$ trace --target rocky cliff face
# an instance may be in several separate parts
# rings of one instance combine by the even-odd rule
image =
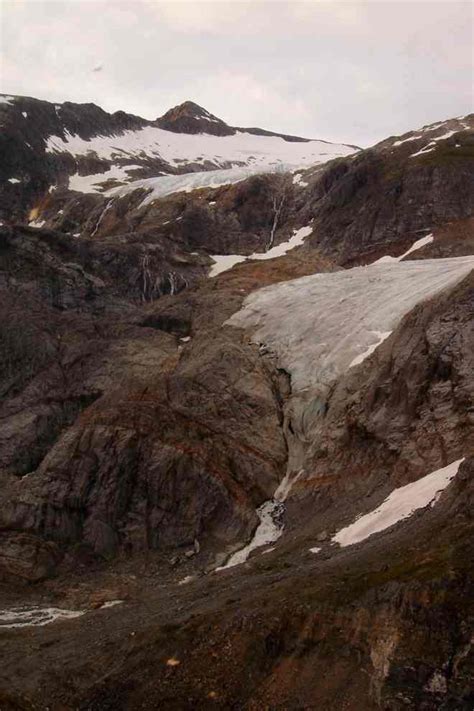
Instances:
[[[56,233],[20,228],[3,231],[3,266],[12,276],[4,290],[4,324],[16,313],[14,325],[5,330],[3,362],[8,365],[4,383],[2,462],[4,470],[23,477],[41,462],[39,470],[11,486],[12,505],[3,517],[4,530],[44,534],[61,545],[87,541],[98,553],[109,556],[119,549],[134,550],[192,545],[195,538],[218,539],[221,546],[244,539],[255,525],[255,508],[271,495],[284,473],[286,446],[281,427],[283,398],[278,373],[271,371],[232,329],[222,329],[223,320],[238,306],[250,285],[230,286],[225,297],[210,284],[194,297],[184,292],[180,309],[165,300],[161,309],[137,307],[137,279],[142,276],[135,258],[137,246],[132,242],[107,248],[102,243],[68,240]],[[111,267],[118,247],[122,268]],[[77,462],[77,471],[71,468],[71,458]],[[120,288],[114,280],[120,270]]]
[[[108,169],[108,163],[93,155],[78,157],[65,152],[59,157],[45,151],[47,141],[52,134],[66,141],[68,135],[77,135],[86,142],[96,135],[115,135],[127,130],[139,130],[150,123],[142,119],[120,111],[110,115],[94,104],[77,105],[69,102],[55,104],[27,97],[4,97],[0,103],[0,148],[2,159],[0,170],[0,219],[20,218],[28,215],[28,211],[36,206],[47,194],[50,187],[67,186],[67,175],[79,172],[101,173]]]
[[[452,120],[385,141],[370,150],[291,173],[272,173],[155,196],[156,185],[111,193],[70,191],[64,175],[109,172],[114,159],[83,154],[74,165],[61,152],[45,154],[52,124],[58,140],[75,136],[81,140],[153,129],[179,136],[206,134],[214,140],[232,139],[239,132],[189,102],[151,123],[125,114],[107,115],[96,107],[52,107],[28,98],[3,103],[6,139],[3,200],[9,223],[0,227],[0,420],[0,586],[0,644],[5,662],[0,672],[0,706],[5,709],[312,708],[462,710],[472,708],[472,547],[474,286],[469,257],[473,254],[472,117]],[[425,477],[457,462],[456,470],[430,498],[422,497],[407,514],[350,545],[340,545],[336,534],[366,514],[377,515],[389,496],[415,481],[426,494]],[[373,309],[393,318],[393,283],[401,285],[397,297],[408,305],[384,331],[371,320]],[[363,293],[382,296],[361,315],[355,273],[365,275]],[[269,286],[282,318],[256,307],[265,295]],[[28,149],[19,121],[23,111],[34,115]],[[408,295],[397,278],[404,271],[421,275]],[[30,226],[14,221],[30,203],[36,207]],[[237,265],[210,278],[210,270],[227,257]],[[46,609],[63,620],[36,628]],[[328,290],[300,291],[320,275]],[[9,179],[29,161],[22,187]],[[327,375],[324,392],[314,390],[318,372]],[[412,246],[409,269],[396,261]],[[387,267],[352,268],[381,258]],[[225,567],[249,543],[239,565]],[[373,335],[357,344],[350,334]],[[448,280],[438,266],[457,272]],[[296,376],[304,365],[308,382]],[[331,342],[339,343],[337,364]]]
[[[169,110],[161,117],[157,119],[157,125],[167,130],[179,133],[185,133],[194,134],[205,133],[218,136],[235,135],[235,129],[231,128],[221,120],[193,102],[187,101],[180,105]]]
[[[391,138],[351,159],[340,160],[315,175],[311,197],[304,209],[315,216],[313,243],[349,267],[360,260],[371,261],[386,253],[390,242],[401,252],[419,237],[451,221],[472,216],[474,191],[472,169],[474,138],[474,114],[462,118],[435,124],[397,139]]]

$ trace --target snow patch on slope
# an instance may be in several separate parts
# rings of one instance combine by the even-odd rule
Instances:
[[[241,255],[210,255],[215,263],[211,267],[209,273],[209,277],[212,278],[232,268],[236,264],[245,261],[248,257]]]
[[[289,240],[278,245],[263,253],[253,253],[248,259],[263,260],[271,259],[277,257],[282,256],[296,247],[302,245],[306,237],[310,235],[312,231],[312,227],[308,225],[297,230],[295,230],[292,236]]]
[[[417,250],[433,242],[433,236],[431,233],[416,241],[407,251],[398,257],[385,256],[376,261],[375,264],[388,263],[399,262],[407,256]]]
[[[395,147],[414,140],[418,140],[422,138],[422,136],[420,135],[413,135],[415,136],[410,136],[407,138],[402,138],[394,142],[393,145]]]
[[[72,619],[83,615],[86,611],[69,610],[52,607],[46,608],[41,608],[37,606],[33,606],[29,608],[25,607],[12,608],[0,611],[0,629],[5,628],[18,628],[30,626],[43,626],[58,620],[63,620]]]
[[[411,158],[421,155],[423,155],[433,151],[437,147],[436,144],[439,141],[444,140],[450,137],[459,131],[458,127],[457,129],[448,131],[444,134],[433,139],[425,146],[418,151],[412,154],[410,157]],[[471,128],[468,125],[467,128]]]
[[[304,181],[303,181],[301,173],[296,173],[293,177],[292,181],[293,185],[297,185],[301,187],[307,187],[308,183]]]
[[[306,226],[293,231],[293,235],[287,241],[280,244],[263,253],[254,253],[249,256],[237,255],[210,255],[215,262],[212,266],[209,273],[210,278],[214,277],[221,273],[230,269],[236,264],[248,260],[267,260],[282,256],[296,247],[302,245],[305,239],[312,231],[312,226]]]
[[[411,158],[426,154],[433,151],[436,147],[436,143],[432,142],[418,151],[412,154],[410,157]]]
[[[116,599],[118,600],[113,600],[104,602],[100,607],[99,609],[106,609],[111,608],[124,603],[124,600]]]
[[[141,166],[135,165],[128,165],[126,166],[112,166],[109,170],[102,173],[88,175],[84,176],[77,173],[69,177],[69,190],[85,193],[103,192],[101,184],[109,180],[114,180],[122,182],[127,182],[130,180],[129,171],[141,168]]]
[[[334,536],[333,541],[344,547],[357,543],[380,531],[384,530],[409,517],[417,510],[435,504],[443,491],[456,475],[463,459],[459,459],[445,467],[439,469],[416,481],[394,490],[377,509],[356,519],[352,524],[342,529]]]

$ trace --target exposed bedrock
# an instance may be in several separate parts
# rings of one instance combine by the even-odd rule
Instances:
[[[383,142],[359,155],[334,161],[319,173],[306,191],[308,201],[301,213],[315,216],[313,237],[308,241],[341,263],[350,266],[361,258],[376,258],[387,252],[386,247],[392,242],[402,252],[418,237],[450,221],[470,217],[474,210],[474,180],[472,169],[474,146],[474,132],[459,125],[453,135],[437,142],[424,154],[413,157],[418,145],[410,142],[398,147],[388,146]]]
[[[196,538],[214,548],[245,539],[256,525],[255,508],[272,494],[283,474],[287,449],[281,428],[281,407],[271,375],[262,367],[256,354],[227,337],[224,331],[196,348],[197,356],[184,357],[172,375],[162,377],[158,374],[124,382],[90,406],[75,423],[60,436],[35,472],[11,485],[10,498],[2,513],[2,530],[26,531],[63,544],[86,543],[98,554],[109,556],[121,550],[129,552],[153,548],[174,548],[192,544]]]

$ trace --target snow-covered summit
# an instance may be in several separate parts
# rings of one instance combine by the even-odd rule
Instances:
[[[192,174],[243,169],[250,174],[302,168],[354,153],[354,146],[279,134],[257,128],[241,128],[230,125],[193,101],[187,101],[171,109],[154,121],[120,111],[110,114],[93,104],[75,104],[68,102],[57,104],[22,96],[2,96],[0,100],[0,119],[5,136],[12,138],[5,143],[12,146],[12,157],[5,163],[14,165],[15,171],[5,178],[28,177],[33,153],[37,164],[44,164],[44,182],[63,185],[81,192],[102,192],[138,181],[131,189],[140,188],[142,180],[191,175],[191,183],[176,181],[176,189],[187,189],[209,184],[208,178],[196,179]],[[228,174],[210,182],[218,184],[244,178],[240,172],[235,176]]]
[[[210,184],[205,174],[200,182],[196,177],[196,173],[237,170],[236,175],[225,175],[222,180],[212,178],[211,183],[216,184],[241,180],[251,174],[284,170],[294,170],[316,164],[353,153],[355,148],[342,144],[333,144],[318,140],[304,141],[289,141],[279,135],[261,135],[240,130],[224,135],[213,135],[209,133],[178,133],[153,125],[131,130],[126,130],[112,136],[100,135],[85,139],[78,135],[66,132],[64,136],[51,135],[46,142],[46,152],[56,154],[68,153],[76,157],[93,158],[105,161],[116,167],[127,167],[130,162],[136,168],[145,161],[156,160],[162,168],[155,180],[164,180],[163,174],[174,176],[179,175],[181,179],[176,181],[176,189],[186,189],[188,184],[198,187]],[[120,182],[131,183],[130,189],[143,188],[142,179],[135,184],[124,171]],[[84,192],[98,192],[99,187],[85,186]],[[190,182],[182,179],[184,174],[189,174]],[[102,182],[98,173],[96,184]]]

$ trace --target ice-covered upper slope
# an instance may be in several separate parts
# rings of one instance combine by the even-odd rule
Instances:
[[[29,97],[0,95],[0,118],[6,151],[3,171],[0,165],[0,181],[21,177],[31,190],[43,191],[45,185],[56,184],[86,193],[101,192],[135,180],[220,170],[248,170],[237,174],[230,173],[220,178],[193,178],[191,182],[166,183],[155,191],[166,194],[178,190],[214,184],[233,182],[258,172],[302,168],[356,152],[357,147],[274,133],[258,128],[238,128],[229,125],[193,102],[185,102],[155,120],[149,120],[120,111],[110,114],[93,104],[55,104]],[[31,165],[39,166],[32,183]],[[19,203],[23,199],[18,189]],[[139,181],[134,187],[142,187]]]
[[[364,353],[368,354],[370,345],[380,342],[380,335],[393,330],[404,316],[417,304],[459,281],[474,268],[474,255],[460,258],[382,263],[331,273],[320,273],[260,289],[247,297],[243,308],[228,320],[229,325],[253,329],[253,341],[264,344],[276,353],[280,366],[291,374],[293,394],[297,395],[308,391],[324,398],[330,385]]]
[[[203,187],[213,187],[238,182],[254,174],[265,172],[290,171],[326,162],[331,159],[352,154],[357,150],[352,146],[316,140],[286,140],[284,136],[271,135],[230,128],[230,135],[213,135],[209,133],[182,133],[165,129],[155,125],[148,125],[136,129],[122,131],[113,135],[99,135],[86,139],[65,130],[64,136],[51,135],[46,142],[46,151],[54,154],[66,152],[78,157],[92,155],[111,164],[111,169],[106,173],[93,175],[90,180],[82,176],[71,176],[69,188],[87,193],[102,191],[101,183],[110,178],[114,178],[126,184],[124,188],[113,188],[108,194],[119,196],[137,189],[144,189],[150,192],[143,204],[177,191],[189,191]],[[152,159],[160,161],[159,176],[136,180],[127,172],[130,167],[123,164],[132,161],[141,161]],[[180,175],[161,175],[168,171],[172,173],[179,171]]]
[[[141,129],[126,131],[115,136],[95,136],[88,141],[70,133],[63,138],[56,136],[49,136],[45,147],[48,152],[68,152],[74,155],[86,155],[91,152],[104,159],[139,156],[144,152],[148,155],[158,156],[173,166],[179,166],[182,161],[199,163],[207,160],[222,167],[247,165],[258,165],[266,167],[279,163],[286,163],[298,166],[307,166],[319,161],[326,161],[334,157],[348,155],[354,152],[354,148],[341,144],[332,144],[317,140],[302,142],[289,142],[280,137],[255,135],[241,131],[229,136],[217,136],[205,134],[181,134],[172,132],[153,126],[147,126]]]
[[[279,169],[294,169],[328,161],[334,158],[348,155],[354,152],[354,148],[341,144],[332,144],[317,140],[304,142],[291,142],[277,136],[256,135],[240,130],[233,135],[219,136],[205,134],[192,134],[176,133],[153,126],[146,126],[138,130],[130,130],[114,136],[96,136],[88,140],[66,132],[64,139],[58,136],[50,136],[46,143],[46,152],[55,153],[67,152],[75,156],[84,156],[91,154],[108,161],[127,160],[146,157],[158,158],[173,168],[183,169],[186,164],[201,165],[206,169],[206,164],[222,169],[247,167],[252,173],[272,171]]]
[[[79,131],[72,132],[65,125],[56,135],[50,135],[46,141],[46,152],[53,153],[66,152],[76,156],[94,154],[97,158],[111,161],[145,157],[158,158],[172,168],[182,168],[185,163],[194,164],[191,170],[196,171],[195,165],[203,164],[203,169],[257,166],[263,169],[282,163],[297,166],[305,166],[353,153],[357,149],[352,146],[274,134],[258,129],[239,129],[230,126],[192,102],[186,102],[179,107],[175,107],[154,123],[136,118],[142,123],[133,127],[108,130],[101,128],[91,135],[89,130],[86,136]],[[219,133],[214,133],[219,123]]]

